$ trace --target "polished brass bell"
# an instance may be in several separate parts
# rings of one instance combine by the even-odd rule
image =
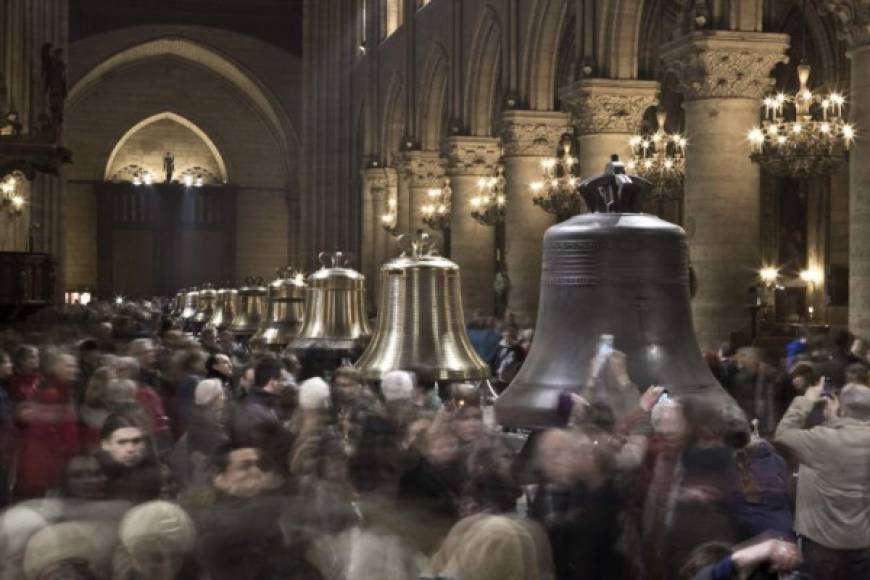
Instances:
[[[183,300],[184,301],[182,310],[179,316],[184,323],[192,319],[196,313],[198,305],[198,300],[199,290],[194,287],[188,290],[184,293]]]
[[[604,175],[584,181],[580,190],[593,213],[581,214],[548,229],[544,237],[541,288],[536,330],[529,355],[517,375],[496,403],[496,419],[503,426],[536,429],[563,425],[566,418],[559,413],[560,399],[569,393],[578,393],[588,400],[611,402],[615,412],[620,396],[636,402],[640,392],[651,385],[665,386],[675,398],[724,394],[703,357],[695,337],[690,306],[687,241],[683,230],[678,226],[639,212],[642,195],[651,186],[645,179],[626,175],[620,162],[614,158]],[[624,392],[606,381],[614,351],[624,353],[629,381]]]
[[[415,236],[405,234],[399,238],[401,256],[383,265],[380,272],[380,288],[379,317],[376,331],[368,347],[355,365],[368,380],[379,380],[386,373],[393,370],[412,370],[419,380],[427,382],[481,380],[490,376],[489,368],[477,355],[466,332],[461,300],[459,266],[453,262],[436,254],[434,243],[427,234],[419,233]]]
[[[277,278],[268,285],[268,315],[255,336],[263,341],[270,348],[279,350],[287,346],[293,338],[297,336],[303,321],[305,297],[305,278],[303,273],[295,271],[292,267],[277,269]]]
[[[250,338],[259,328],[265,319],[267,290],[261,277],[247,277],[244,282],[244,286],[238,290],[239,307],[229,327],[230,332],[239,338],[244,339]]]
[[[303,323],[298,336],[291,341],[291,347],[301,354],[311,351],[329,352],[341,357],[353,359],[360,355],[371,337],[371,331],[366,315],[365,276],[350,267],[352,255],[340,252],[331,253],[323,252],[318,256],[322,267],[308,277],[307,283]]]
[[[210,320],[214,313],[215,305],[217,294],[211,284],[206,284],[199,292],[197,298],[197,308],[195,313],[190,321],[191,325],[190,330],[198,333]]]
[[[177,292],[175,296],[172,300],[172,305],[169,312],[169,318],[179,319],[184,309],[186,290],[182,289]]]
[[[238,309],[238,291],[227,284],[224,287],[217,290],[214,311],[209,323],[209,325],[220,331],[226,330],[231,323]]]

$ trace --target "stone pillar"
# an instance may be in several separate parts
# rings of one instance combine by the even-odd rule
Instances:
[[[594,176],[602,173],[612,154],[617,154],[624,163],[631,157],[630,137],[639,131],[644,111],[658,103],[657,95],[660,89],[659,83],[654,81],[597,79],[590,78],[578,81],[559,91],[563,105],[572,113],[572,120],[579,142],[578,156],[580,171],[583,178]]]
[[[367,168],[363,172],[363,203],[362,254],[361,258],[362,270],[368,281],[368,292],[370,305],[377,306],[379,294],[379,278],[380,268],[385,262],[393,257],[390,251],[390,241],[392,237],[383,227],[381,218],[388,210],[388,199],[395,198],[397,177],[395,168]]]
[[[501,153],[498,138],[458,136],[448,138],[448,169],[453,195],[451,225],[451,257],[460,267],[463,307],[467,318],[476,311],[485,316],[491,316],[494,312],[495,241],[495,228],[478,223],[471,216],[471,199],[478,193],[478,180],[492,176]]]
[[[849,53],[851,72],[851,94],[850,103],[851,119],[859,133],[850,153],[849,170],[849,329],[857,335],[865,338],[870,337],[870,229],[868,225],[870,218],[870,142],[861,134],[862,128],[866,134],[870,125],[870,42],[855,46]]]
[[[424,150],[410,150],[403,153],[401,157],[399,170],[407,186],[407,200],[399,199],[399,215],[400,233],[413,232],[419,229],[425,229],[422,219],[421,208],[426,202],[429,188],[442,188],[445,176],[446,161],[438,151]],[[402,224],[407,224],[406,228],[401,228]]]
[[[534,205],[529,184],[541,177],[541,160],[555,155],[562,135],[568,130],[569,115],[561,112],[546,111],[508,110],[501,117],[501,138],[505,150],[506,206],[505,235],[505,262],[512,286],[509,298],[509,308],[521,325],[533,324],[537,315],[541,271],[543,235],[547,228],[555,223],[555,217]]]
[[[691,264],[697,277],[698,291],[693,301],[694,324],[701,348],[714,349],[733,332],[748,329],[750,317],[746,307],[749,301],[748,289],[755,283],[760,262],[760,169],[749,160],[750,149],[746,133],[759,122],[761,97],[769,91],[773,82],[769,75],[774,65],[783,60],[788,44],[788,35],[746,32],[706,31],[691,34],[666,45],[662,49],[667,68],[676,74],[685,98],[685,123],[689,145],[685,178],[685,212]]]

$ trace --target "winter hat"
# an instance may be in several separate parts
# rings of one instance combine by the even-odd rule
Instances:
[[[412,395],[414,386],[414,379],[410,372],[395,370],[384,374],[381,380],[381,391],[386,401],[393,401],[410,399]]]
[[[194,396],[196,406],[207,406],[223,395],[224,393],[223,387],[219,379],[206,379],[199,382],[196,386]]]
[[[299,392],[298,399],[300,408],[308,410],[322,410],[330,408],[330,391],[329,386],[321,377],[314,377],[303,381],[299,387]]]
[[[70,521],[46,527],[34,535],[27,544],[23,565],[25,579],[35,580],[48,569],[61,563],[75,561],[83,563],[94,573],[103,578],[110,568],[116,539],[114,525],[105,522]]]
[[[196,530],[190,517],[180,506],[166,501],[158,500],[142,504],[131,509],[127,512],[121,522],[119,529],[120,540],[125,549],[132,553],[139,542],[155,539],[159,539],[167,543],[178,553],[189,553],[193,551],[196,538]]]

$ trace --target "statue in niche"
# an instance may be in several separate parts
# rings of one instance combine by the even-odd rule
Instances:
[[[168,183],[172,182],[173,175],[175,170],[174,157],[171,152],[167,152],[164,157],[163,162],[163,168],[165,175],[165,182]]]
[[[60,127],[63,121],[64,109],[64,104],[68,94],[67,89],[67,78],[66,65],[63,59],[63,50],[59,48],[54,48],[52,43],[47,42],[42,45],[42,74],[49,107],[50,117],[55,127]]]

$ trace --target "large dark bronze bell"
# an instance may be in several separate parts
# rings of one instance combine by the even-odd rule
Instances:
[[[226,330],[232,322],[238,307],[238,291],[230,287],[228,283],[225,286],[217,290],[214,311],[210,320],[209,325],[220,331]]]
[[[259,277],[247,277],[238,292],[239,298],[239,307],[228,329],[237,337],[244,340],[248,339],[258,330],[266,315],[266,303],[267,289],[264,285],[263,279]]]
[[[366,315],[365,276],[350,267],[352,255],[340,252],[331,253],[322,252],[319,257],[321,268],[308,276],[305,302],[304,321],[297,337],[289,344],[300,356],[327,361],[320,370],[339,363],[344,359],[354,360],[360,355],[371,337],[371,331]]]
[[[387,372],[394,370],[413,370],[419,379],[427,382],[481,380],[489,376],[489,368],[476,354],[467,335],[461,301],[459,268],[457,264],[437,254],[434,242],[426,235],[418,232],[417,236],[404,235],[399,238],[401,255],[383,265],[380,272],[381,282],[378,325],[371,342],[356,364],[367,380],[378,380]]]
[[[664,385],[673,397],[723,392],[711,372],[696,341],[690,309],[688,251],[684,231],[678,226],[639,212],[642,196],[652,185],[642,178],[626,175],[622,164],[614,157],[604,175],[584,181],[580,189],[590,211],[549,228],[544,237],[541,288],[536,330],[530,353],[514,380],[496,403],[496,420],[504,426],[534,429],[558,426],[566,420],[558,411],[560,399],[568,393],[578,393],[588,400],[609,397],[603,371],[615,350],[624,353],[634,397],[649,385]]]
[[[287,346],[294,337],[298,335],[303,320],[305,299],[305,278],[303,273],[296,271],[290,267],[277,269],[277,278],[268,285],[268,315],[254,338],[261,338],[267,346],[273,349],[281,349]]]

